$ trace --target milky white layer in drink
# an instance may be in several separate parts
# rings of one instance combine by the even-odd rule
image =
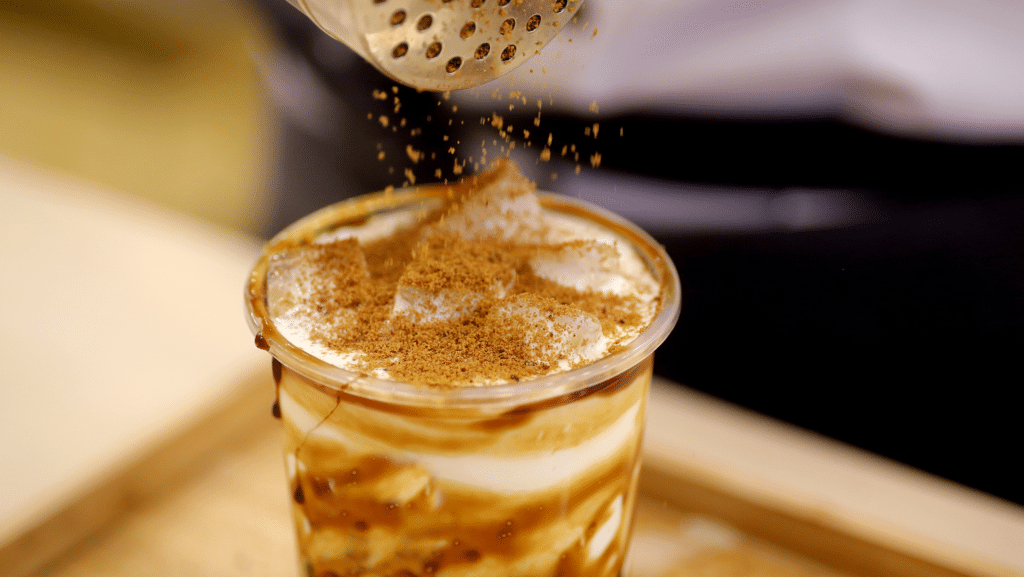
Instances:
[[[603,358],[611,346],[628,343],[644,329],[656,313],[660,286],[631,245],[617,234],[578,217],[542,209],[538,199],[532,192],[509,199],[499,198],[485,208],[464,205],[461,211],[447,217],[438,228],[453,231],[467,239],[492,238],[502,230],[500,239],[535,244],[538,248],[528,262],[534,274],[577,291],[593,291],[638,298],[642,321],[638,326],[619,327],[614,334],[605,334],[596,319],[582,314],[543,319],[527,302],[511,298],[495,307],[496,314],[509,316],[542,328],[556,337],[546,345],[560,359],[552,366],[551,374]],[[514,279],[495,279],[487,294],[462,293],[454,296],[443,291],[427,294],[413,287],[399,285],[394,301],[392,315],[419,313],[420,322],[446,322],[471,313],[485,296],[504,298],[514,286]],[[289,341],[328,363],[343,368],[355,368],[362,355],[357,351],[332,349],[311,336],[321,319],[313,312],[294,307],[278,310],[275,319],[276,327]],[[403,226],[414,224],[424,210],[418,207],[375,216],[359,226],[340,228],[316,240],[320,245],[352,237],[363,244],[384,238]],[[286,272],[271,268],[271,298],[284,293],[278,300],[286,301],[303,288]],[[377,368],[370,375],[380,378],[388,378],[388,370]],[[503,383],[482,376],[472,384]]]
[[[323,440],[345,446],[351,451],[368,454],[386,454],[400,462],[415,462],[428,469],[435,478],[445,479],[500,493],[515,493],[540,490],[554,487],[580,476],[587,468],[621,450],[628,443],[633,442],[642,423],[637,419],[641,404],[637,401],[609,426],[596,435],[578,445],[566,448],[509,455],[478,453],[453,455],[445,453],[432,454],[421,450],[411,451],[399,445],[389,445],[376,438],[365,436],[359,429],[329,426],[319,427],[323,420],[322,416],[310,412],[289,395],[287,391],[281,391],[280,398],[282,413],[288,416],[289,424],[305,435],[312,433]],[[586,415],[593,403],[603,403],[606,399],[585,399],[574,404],[573,412],[581,416]],[[564,423],[566,430],[575,424],[571,420]]]

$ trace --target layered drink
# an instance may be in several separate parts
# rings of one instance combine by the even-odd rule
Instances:
[[[613,215],[572,199],[537,192],[510,161],[498,161],[487,171],[455,185],[436,185],[369,195],[331,206],[294,224],[270,241],[247,286],[250,320],[258,344],[271,352],[278,397],[273,409],[284,425],[286,463],[303,574],[314,576],[620,576],[629,540],[652,355],[678,316],[679,279],[663,250],[640,230]]]

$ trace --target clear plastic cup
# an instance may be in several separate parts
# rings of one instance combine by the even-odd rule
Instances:
[[[317,577],[354,575],[509,576],[620,576],[627,554],[639,471],[646,400],[652,373],[653,353],[674,327],[679,311],[679,279],[663,248],[637,227],[603,210],[563,196],[540,194],[544,209],[584,217],[617,233],[634,246],[663,287],[663,306],[651,325],[624,350],[573,370],[513,384],[469,387],[431,387],[373,378],[331,366],[287,341],[274,327],[266,304],[268,262],[274,254],[308,242],[339,226],[357,224],[371,214],[431,201],[445,193],[443,188],[425,187],[359,197],[328,207],[293,224],[273,239],[254,268],[247,289],[248,317],[258,346],[270,351],[278,395],[273,411],[283,422],[285,454],[302,574]]]

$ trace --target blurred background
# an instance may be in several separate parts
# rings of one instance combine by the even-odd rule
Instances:
[[[0,1],[0,154],[116,189],[232,230],[266,238],[301,215],[352,195],[396,185],[453,179],[494,155],[512,154],[542,187],[597,202],[638,222],[667,246],[683,281],[683,308],[679,326],[657,355],[657,371],[676,382],[1015,502],[1024,504],[1024,476],[1015,465],[1021,448],[1019,357],[1024,343],[1024,197],[1019,174],[1024,151],[1024,5],[1014,0],[646,0],[588,0],[573,26],[521,69],[485,86],[453,94],[425,93],[397,85],[321,31],[284,0],[157,0],[129,3],[112,0]]]

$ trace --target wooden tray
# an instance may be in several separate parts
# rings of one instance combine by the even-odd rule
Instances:
[[[678,386],[657,381],[652,392],[641,493],[630,574],[640,577],[783,575],[1024,576],[1024,512],[1018,507],[736,408]],[[297,575],[277,421],[268,414],[273,394],[268,370],[244,377],[232,396],[86,492],[75,503],[0,551],[0,574],[62,576],[95,575]]]

